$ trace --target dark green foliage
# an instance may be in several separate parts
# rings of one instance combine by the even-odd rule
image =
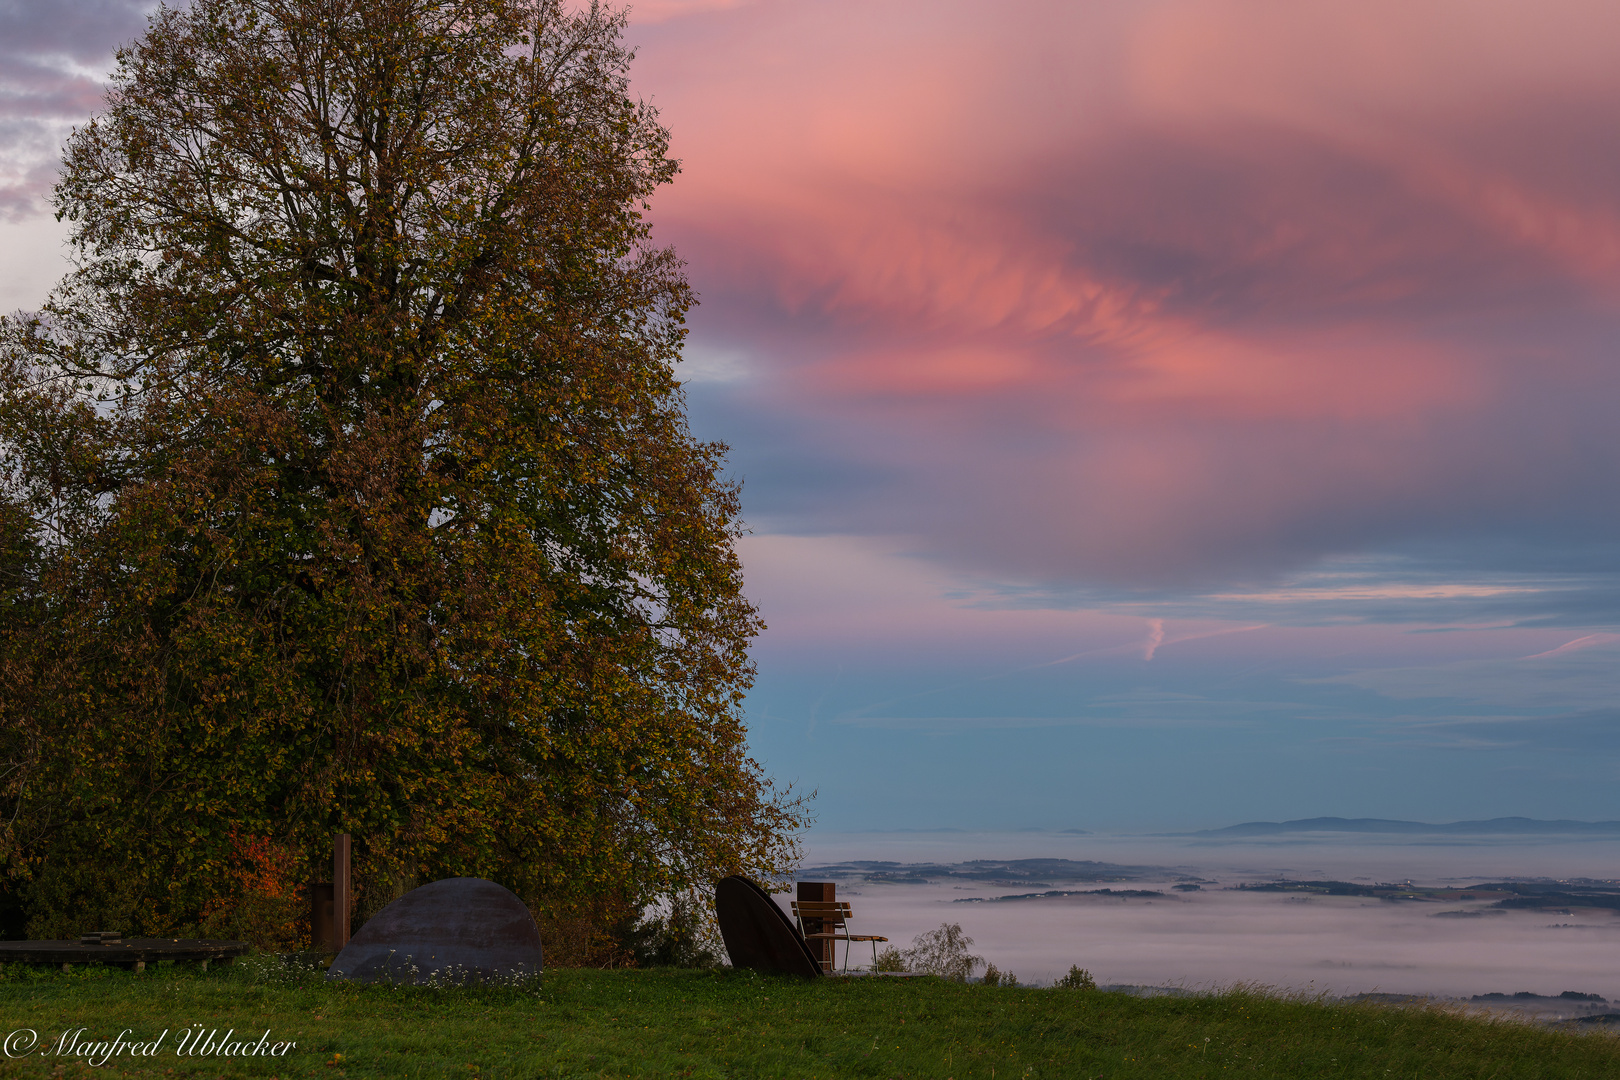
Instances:
[[[1054,989],[1094,991],[1098,988],[1094,978],[1087,970],[1081,968],[1077,965],[1071,965],[1070,971],[1054,983]]]
[[[983,958],[967,951],[973,944],[973,939],[965,935],[959,923],[942,923],[937,929],[915,936],[912,947],[903,951],[905,970],[924,973],[959,982],[967,982],[984,962]]]
[[[1020,982],[1015,973],[1002,971],[995,963],[988,963],[981,979],[981,985],[1011,988],[1019,986]]]
[[[621,938],[624,954],[638,967],[670,967],[704,969],[718,968],[725,963],[723,942],[716,940],[715,928],[702,902],[690,896],[677,896],[667,903],[667,910],[650,914],[628,926]]]

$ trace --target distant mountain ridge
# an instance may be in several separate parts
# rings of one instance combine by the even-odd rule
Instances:
[[[889,861],[853,861],[802,868],[798,873],[799,880],[820,879],[843,881],[856,880],[871,884],[924,884],[941,879],[966,880],[998,885],[1049,888],[1054,883],[1097,883],[1125,881],[1170,873],[1165,868],[1057,858],[1029,858],[1009,860],[973,860],[957,863],[904,863]]]
[[[1568,820],[1540,820],[1523,817],[1505,817],[1479,821],[1466,821],[1438,824],[1386,819],[1362,818],[1317,817],[1283,822],[1249,822],[1219,829],[1198,831],[1189,835],[1204,837],[1234,837],[1275,835],[1312,832],[1343,832],[1373,834],[1453,835],[1531,835],[1586,834],[1620,835],[1620,821],[1589,822]]]

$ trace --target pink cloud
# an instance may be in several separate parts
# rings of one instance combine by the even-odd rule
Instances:
[[[117,45],[132,38],[140,26],[144,0],[81,0],[65,4],[13,4],[0,8],[0,219],[17,222],[49,212],[46,198],[55,180],[61,141],[73,124],[82,122],[102,106],[103,87],[96,77],[112,67],[112,54]]]
[[[1620,640],[1620,635],[1609,633],[1598,633],[1577,638],[1555,648],[1520,658],[1524,660],[1544,659],[1584,649],[1607,645]]]
[[[1609,53],[1620,15],[1599,3],[1301,5],[1252,9],[1208,0],[1158,4],[760,3],[637,29],[646,42],[637,84],[663,107],[686,173],[655,207],[660,228],[687,256],[707,301],[698,334],[753,356],[749,407],[795,416],[817,450],[834,448],[901,478],[827,512],[832,528],[915,535],[920,548],[999,575],[1154,583],[1259,575],[1334,552],[1448,532],[1511,533],[1530,521],[1595,535],[1613,525],[1615,435],[1601,402],[1614,402],[1620,268],[1620,152],[1592,134],[1620,122],[1620,80]]]
[[[1158,584],[1258,577],[1326,555],[1443,534],[1608,537],[1620,523],[1615,350],[1620,331],[1620,149],[1620,77],[1611,59],[1620,9],[1590,0],[1244,5],[1222,0],[973,3],[967,0],[645,0],[635,6],[636,88],[663,108],[686,172],[653,208],[660,235],[678,244],[705,299],[694,340],[749,376],[725,383],[728,408],[763,418],[789,458],[848,462],[879,479],[827,493],[792,527],[908,537],[911,547],[993,576]],[[141,2],[82,0],[65,8],[0,13],[0,215],[40,213],[61,132],[95,108],[110,48],[139,30]],[[767,472],[750,489],[786,506],[799,495]]]
[[[654,24],[674,19],[733,9],[747,4],[751,0],[639,0],[630,6],[637,24]],[[589,6],[581,2],[570,5],[576,9]]]

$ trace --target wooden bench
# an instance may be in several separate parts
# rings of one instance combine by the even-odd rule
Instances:
[[[122,939],[118,934],[85,935],[80,941],[0,941],[0,963],[13,963],[59,965],[66,971],[74,964],[100,963],[124,966],[136,971],[144,970],[146,963],[166,960],[198,962],[205,969],[210,962],[230,963],[235,957],[248,953],[248,944],[240,941],[180,939]]]
[[[874,966],[877,959],[876,943],[890,941],[885,936],[853,934],[848,932],[848,922],[852,913],[850,903],[843,901],[825,901],[795,900],[790,903],[801,933],[808,940],[846,941],[846,953],[843,971],[848,972],[850,944],[857,941],[872,943]],[[823,969],[831,971],[833,959],[823,960]]]

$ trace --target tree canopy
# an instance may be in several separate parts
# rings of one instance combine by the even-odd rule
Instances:
[[[804,806],[775,788],[746,751],[740,701],[753,676],[745,648],[761,624],[740,591],[738,489],[722,476],[724,447],[691,436],[675,371],[693,296],[676,255],[651,243],[646,200],[678,171],[654,110],[629,95],[622,13],[563,10],[555,0],[201,0],[155,12],[145,37],[120,53],[104,113],[70,137],[55,197],[73,227],[77,266],[41,311],[0,325],[0,655],[6,896],[36,934],[108,927],[143,933],[227,924],[260,905],[284,921],[339,830],[354,834],[358,894],[368,910],[432,877],[471,873],[503,881],[546,913],[616,916],[731,872],[778,874],[791,860]]]

